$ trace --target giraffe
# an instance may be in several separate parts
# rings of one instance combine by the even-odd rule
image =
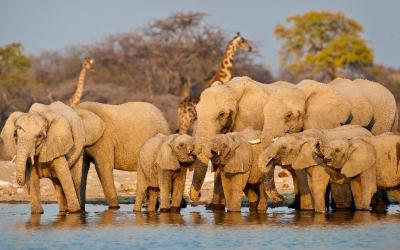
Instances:
[[[78,85],[77,83],[76,89],[74,93],[69,100],[69,105],[72,107],[74,107],[79,104],[83,93],[85,77],[86,77],[86,72],[89,70],[93,70],[94,66],[94,60],[90,58],[85,58],[83,62],[82,63],[81,69],[78,80]]]
[[[239,31],[236,35],[227,45],[221,61],[217,70],[211,79],[208,83],[207,88],[211,86],[214,82],[218,81],[224,84],[229,81],[232,77],[232,73],[233,59],[235,54],[237,50],[241,50],[251,52],[252,48],[248,41],[240,35]],[[187,134],[190,128],[194,122],[197,118],[197,114],[195,108],[199,98],[195,99],[190,97],[190,85],[184,85],[183,91],[181,96],[181,100],[179,105],[177,111],[179,126],[179,134]]]

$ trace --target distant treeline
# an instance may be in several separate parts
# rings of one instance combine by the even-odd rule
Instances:
[[[204,13],[190,12],[173,14],[165,19],[156,20],[139,29],[124,33],[111,35],[95,43],[70,47],[60,51],[46,51],[34,56],[23,55],[22,45],[18,43],[9,44],[0,48],[0,125],[2,125],[10,113],[16,110],[26,111],[33,102],[49,103],[56,100],[67,101],[74,91],[83,58],[88,57],[95,59],[95,71],[88,74],[82,101],[96,101],[115,104],[131,101],[149,101],[158,106],[165,114],[173,130],[177,127],[175,114],[183,84],[190,84],[193,95],[198,95],[204,88],[218,66],[227,42],[235,35],[225,32],[222,28],[208,24]],[[297,81],[296,76],[284,69],[274,78],[257,50],[257,44],[252,43],[253,53],[238,53],[234,60],[233,75],[247,75],[260,82],[269,83],[276,79],[283,80]],[[380,65],[369,65],[357,71],[357,75],[382,83],[395,93],[396,97],[400,99],[400,71]],[[320,81],[320,74],[306,76]]]

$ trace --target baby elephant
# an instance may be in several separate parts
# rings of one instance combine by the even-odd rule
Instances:
[[[386,133],[378,136],[354,138],[346,140],[334,140],[322,146],[321,149],[326,165],[339,172],[350,180],[352,191],[357,209],[369,210],[371,199],[378,188],[383,189],[387,189],[389,194],[398,201],[400,201],[400,173],[399,169],[400,153],[400,136],[389,133]]]
[[[161,205],[160,212],[179,212],[184,189],[187,170],[192,164],[196,158],[194,154],[194,142],[192,137],[188,135],[177,135],[179,134],[169,135],[158,134],[150,139],[142,146],[139,155],[139,161],[137,173],[137,187],[136,194],[135,211],[141,211],[142,202],[146,194],[148,195],[148,204],[147,211],[155,211],[158,194],[160,191]],[[170,193],[172,198],[172,208],[170,204]]]
[[[250,201],[250,211],[264,211],[267,209],[265,188],[262,180],[263,174],[257,167],[257,163],[258,155],[261,150],[261,145],[254,139],[260,137],[260,131],[250,129],[246,129],[240,132],[236,132],[218,135],[206,145],[206,154],[210,159],[215,171],[220,172],[224,194],[228,211],[233,212],[240,212],[241,208],[241,198],[244,191]]]

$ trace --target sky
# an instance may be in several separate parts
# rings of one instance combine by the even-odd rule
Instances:
[[[208,14],[207,20],[211,24],[220,26],[229,34],[234,35],[238,30],[246,38],[256,41],[259,46],[264,63],[270,67],[273,72],[277,72],[279,61],[278,57],[279,43],[273,35],[274,28],[277,23],[283,23],[288,16],[303,13],[309,10],[324,10],[343,11],[345,15],[354,19],[364,26],[364,37],[374,50],[375,62],[394,67],[400,67],[400,1],[392,0],[282,0],[275,1],[265,0],[165,0],[148,0],[144,1],[126,0],[70,0],[66,1],[56,0],[0,0],[0,46],[11,42],[18,41],[22,43],[27,53],[36,54],[44,50],[61,49],[71,45],[85,44],[97,41],[110,34],[118,33],[136,29],[156,19],[164,18],[174,12],[181,11],[200,11]]]

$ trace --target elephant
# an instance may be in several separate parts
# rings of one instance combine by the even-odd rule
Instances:
[[[195,201],[199,200],[201,187],[203,183],[207,169],[206,165],[209,160],[202,152],[208,142],[219,134],[224,134],[230,132],[238,132],[248,127],[260,130],[263,128],[263,119],[262,114],[264,105],[268,102],[271,94],[275,91],[281,88],[294,88],[293,84],[287,82],[281,81],[269,84],[263,84],[253,80],[248,77],[236,77],[224,85],[215,83],[201,93],[200,100],[196,106],[197,118],[197,123],[194,129],[195,149],[198,158],[203,163],[195,167],[193,181],[190,190],[190,196],[191,200]],[[217,172],[215,176],[213,197],[210,203],[212,205],[219,204],[223,206],[222,186],[220,177]],[[268,196],[277,202],[282,202],[283,198],[277,193],[272,182],[270,190],[267,191]]]
[[[147,140],[141,148],[139,154],[139,161],[137,173],[137,179],[136,198],[134,211],[140,212],[144,197],[148,193],[149,201],[146,211],[155,211],[158,193],[160,193],[161,212],[179,212],[184,190],[187,171],[195,161],[196,157],[194,153],[194,142],[192,137],[185,134],[181,135],[177,134],[169,135],[158,134]],[[170,194],[172,198],[170,205]]]
[[[400,136],[390,133],[385,133],[381,135],[370,137],[363,136],[359,137],[344,139],[337,139],[321,145],[321,151],[324,163],[331,169],[339,174],[350,182],[351,188],[355,201],[356,208],[362,210],[369,210],[372,197],[378,188],[387,190],[389,195],[391,195],[395,200],[400,201],[400,175],[399,171],[400,149]]]
[[[45,105],[37,103],[33,104],[28,113],[14,112],[9,116],[1,133],[1,137],[4,142],[5,153],[10,157],[15,156],[17,183],[21,186],[27,184],[30,195],[31,213],[44,213],[40,201],[40,178],[46,177],[51,179],[55,188],[60,212],[65,212],[67,211],[71,213],[80,211],[80,205],[70,170],[76,167],[78,168],[82,165],[83,153],[83,147],[85,143],[86,131],[82,121],[75,111],[68,106],[60,102],[56,102],[49,105]]]
[[[261,130],[256,131],[251,128],[247,128],[239,132],[233,132],[225,134],[220,134],[215,137],[206,145],[205,152],[206,156],[210,159],[213,166],[213,170],[220,173],[222,183],[224,196],[226,200],[226,205],[228,212],[241,212],[241,200],[243,191],[248,198],[250,205],[250,211],[267,211],[267,200],[264,185],[264,174],[258,169],[257,164],[258,156],[261,151],[261,144],[257,140],[260,136]]]
[[[272,93],[263,107],[264,123],[261,139],[264,148],[267,148],[274,138],[284,135],[286,133],[294,133],[313,128],[318,129],[326,129],[333,128],[348,124],[359,125],[363,126],[369,130],[375,135],[396,130],[398,121],[396,102],[392,93],[379,83],[359,79],[352,81],[346,79],[338,78],[330,83],[325,84],[310,80],[304,80],[299,83],[293,88],[281,88]],[[309,196],[302,194],[300,188],[300,204],[302,209],[313,209],[313,203]]]
[[[13,159],[9,157],[5,151],[5,149],[4,142],[0,136],[0,161],[9,161]]]
[[[343,138],[345,139],[357,136],[372,136],[370,131],[360,126],[352,125],[347,125],[331,129],[311,129],[298,133],[287,134],[281,137],[277,137],[259,156],[258,167],[264,173],[271,172],[275,165],[281,165],[285,168],[289,169],[293,176],[300,175],[299,178],[294,178],[294,181],[304,180],[298,183],[299,189],[313,201],[313,209],[319,213],[325,213],[327,210],[325,196],[328,184],[331,183],[333,200],[339,208],[344,208],[352,206],[351,192],[348,183],[344,182],[343,178],[325,167],[317,156],[321,154],[319,150],[319,146],[334,139]],[[306,175],[302,175],[305,169]]]
[[[113,176],[113,169],[129,171],[136,171],[139,157],[139,151],[142,145],[149,139],[159,133],[167,135],[170,134],[169,126],[164,116],[160,110],[152,104],[143,102],[130,102],[118,105],[112,105],[93,102],[83,102],[76,106],[75,110],[81,118],[88,133],[86,139],[84,154],[83,167],[71,169],[73,177],[80,199],[82,209],[84,209],[87,177],[90,163],[94,164],[102,186],[109,208],[119,208],[119,204]]]

